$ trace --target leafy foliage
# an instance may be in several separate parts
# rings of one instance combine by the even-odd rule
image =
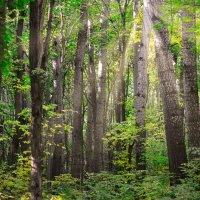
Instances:
[[[0,175],[0,192],[1,190],[0,196],[1,198],[1,195],[10,196],[14,199],[23,199],[28,196],[30,177],[30,168],[31,170],[30,162],[30,158],[28,157],[23,157],[22,155],[18,155],[18,161],[16,165],[10,166],[5,165],[1,166]]]
[[[77,0],[62,1],[56,0],[56,4],[53,10],[52,35],[49,48],[47,70],[39,69],[34,70],[32,74],[39,75],[46,81],[48,76],[48,94],[49,101],[43,105],[44,118],[43,123],[42,143],[43,153],[43,195],[44,199],[110,200],[126,200],[139,199],[143,200],[170,199],[200,200],[200,160],[193,160],[183,166],[186,176],[178,186],[170,187],[169,183],[170,177],[168,170],[167,148],[164,130],[164,118],[161,104],[157,71],[155,64],[155,53],[152,33],[148,63],[148,70],[149,86],[145,128],[147,135],[147,139],[145,143],[146,151],[144,155],[148,166],[142,181],[137,179],[140,172],[135,172],[134,144],[141,129],[135,126],[133,102],[133,84],[131,56],[132,46],[128,44],[127,47],[129,67],[125,76],[127,87],[125,104],[126,110],[126,121],[119,123],[115,123],[113,118],[105,127],[107,133],[104,139],[104,143],[108,151],[112,156],[112,172],[102,172],[97,174],[85,173],[84,181],[81,186],[79,179],[74,178],[69,174],[62,174],[51,181],[46,179],[46,159],[54,154],[48,150],[56,146],[52,138],[59,134],[58,128],[62,126],[68,138],[65,145],[69,147],[66,158],[71,156],[71,124],[73,112],[72,106],[74,67],[74,59],[76,55],[77,41],[77,33],[80,27],[79,13],[81,1]],[[30,100],[30,84],[28,50],[29,46],[29,33],[28,6],[31,0],[13,0],[15,9],[11,11],[7,8],[5,39],[5,52],[4,59],[0,61],[2,76],[0,100],[0,151],[2,159],[0,164],[0,199],[30,199],[29,187],[30,177],[30,152],[20,152],[16,164],[12,166],[7,166],[12,140],[19,128],[23,133],[19,139],[30,134],[31,110],[28,105],[16,116],[14,95],[19,91],[25,96],[28,104]],[[200,0],[196,0],[196,5],[192,7],[188,6],[193,0],[167,0],[163,9],[165,16],[154,26],[159,30],[168,25],[171,46],[170,49],[176,63],[176,67],[178,87],[180,87],[182,79],[182,57],[181,48],[182,44],[181,29],[181,10],[185,8],[191,10],[196,9],[197,17],[200,15],[199,6]],[[109,55],[108,62],[106,89],[108,93],[108,113],[112,115],[115,99],[110,100],[110,95],[114,97],[119,61],[119,42],[124,33],[120,11],[117,1],[111,1],[109,20],[108,41],[105,45]],[[63,107],[62,114],[55,113],[56,104],[50,104],[54,96],[54,90],[52,58],[56,55],[52,42],[55,37],[60,36],[61,26],[61,20],[63,24],[64,45],[60,47],[65,53],[63,67]],[[102,1],[88,1],[88,15],[94,30],[89,39],[94,46],[95,67],[98,63],[101,32],[100,23]],[[139,16],[134,20],[132,16],[133,8],[130,0],[126,15],[126,29],[125,36],[129,43],[140,42],[142,27],[142,5],[139,9]],[[26,11],[24,18],[24,30],[21,38],[24,54],[23,60],[17,59],[16,27],[20,11]],[[197,35],[197,46],[198,68],[200,67],[199,54],[200,20],[197,18],[196,27],[189,31],[195,31]],[[87,72],[88,58],[86,55],[84,70],[84,88],[88,89],[88,81]],[[47,34],[48,18],[47,9],[44,20],[43,35]],[[84,90],[84,115],[87,110],[87,94]],[[61,124],[54,124],[57,117],[62,117],[66,120]],[[133,26],[136,22],[140,28],[133,36]],[[21,79],[15,75],[23,68],[24,72]],[[88,126],[83,122],[84,137]],[[18,117],[27,122],[22,125]],[[13,12],[17,16],[13,18],[9,15]],[[132,161],[129,160],[131,145]],[[185,22],[192,19],[184,18]],[[0,0],[0,6],[5,2]],[[29,144],[29,138],[25,143]],[[85,114],[84,120],[88,119]]]

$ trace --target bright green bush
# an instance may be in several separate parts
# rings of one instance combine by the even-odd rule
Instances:
[[[60,175],[55,177],[55,180],[51,181],[51,186],[50,190],[43,190],[43,195],[44,199],[53,199],[57,200],[66,199],[77,199],[82,196],[81,193],[80,185],[78,183],[78,179],[74,178],[69,174],[62,174]],[[47,188],[45,186],[47,185],[48,181],[43,181],[43,188]]]
[[[199,200],[200,198],[200,159],[196,159],[192,161],[191,161],[187,164],[184,165],[183,169],[185,172],[186,176],[187,177],[180,182],[183,182],[179,185],[173,188],[172,187],[172,192],[175,197],[175,199],[180,200],[178,199],[191,200]]]
[[[2,194],[3,197],[3,195],[8,196],[6,195],[11,196],[15,199],[23,199],[27,196],[28,196],[29,189],[30,175],[30,171],[31,167],[30,162],[30,158],[28,157],[24,157],[21,155],[19,155],[18,158],[17,164],[14,166],[9,166],[7,165],[1,166],[0,175],[0,190]]]

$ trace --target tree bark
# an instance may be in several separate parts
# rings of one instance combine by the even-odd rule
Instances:
[[[196,38],[195,31],[191,30],[195,28],[196,24],[196,16],[195,12],[188,10],[188,8],[184,8],[182,12],[182,48],[183,76],[184,98],[185,113],[187,129],[188,136],[189,150],[189,158],[192,159],[200,156],[200,133],[199,102],[198,92],[197,75],[197,63],[196,42]]]
[[[144,0],[143,17],[142,39],[141,41],[140,48],[137,65],[136,84],[135,108],[135,122],[137,127],[142,129],[140,130],[138,134],[135,144],[136,160],[136,169],[139,170],[146,170],[146,161],[144,157],[145,149],[146,132],[144,128],[145,128],[146,107],[148,94],[147,95],[148,87],[147,65],[148,63],[148,52],[150,39],[151,25],[150,20],[148,15],[149,11],[148,12],[149,6],[149,0]]]
[[[24,142],[28,140],[28,136],[24,135],[24,131],[19,127],[22,125],[24,125],[28,122],[22,118],[24,117],[19,115],[21,112],[26,106],[27,102],[26,95],[22,90],[20,87],[23,83],[23,75],[25,72],[25,65],[24,61],[23,61],[26,55],[22,42],[22,38],[24,26],[24,18],[26,15],[25,7],[23,9],[19,11],[18,22],[17,20],[16,37],[16,43],[17,47],[16,49],[17,55],[13,57],[15,61],[14,63],[16,76],[14,80],[14,85],[15,89],[14,94],[15,118],[15,119],[21,124],[16,126],[16,133],[13,135],[12,140],[10,147],[9,165],[10,164],[15,164],[17,160],[17,154],[25,152],[28,149],[29,145]],[[8,0],[8,4],[9,14],[10,17],[13,21],[15,17],[16,19],[16,5],[14,1],[12,0]],[[24,7],[24,4],[21,5]]]
[[[141,34],[139,34],[141,30],[141,25],[137,22],[139,17],[139,12],[140,0],[136,0],[134,6],[134,11],[133,15],[135,23],[134,21],[134,35],[138,35],[137,36],[137,37],[135,36],[134,40],[133,53],[132,64],[133,62],[133,73],[134,77],[133,75],[134,85],[133,85],[134,87],[134,97],[136,96],[137,92],[136,93],[137,89],[137,84],[138,68],[138,64],[137,66],[139,55],[140,50],[141,38]],[[139,35],[140,37],[138,37]]]
[[[22,37],[24,25],[24,19],[26,12],[27,11],[21,10],[19,14],[19,20],[18,20],[16,33],[17,55],[16,60],[17,58],[16,68],[17,66],[16,75],[16,88],[14,97],[15,105],[15,120],[19,120],[20,125],[26,124],[26,121],[20,116],[19,115],[21,112],[25,107],[25,95],[18,85],[20,85],[21,86],[23,82],[22,81],[23,75],[25,71],[25,65],[23,61],[24,60],[25,52],[23,46],[21,37]],[[13,164],[15,163],[17,159],[16,154],[24,151],[28,149],[28,145],[23,142],[28,139],[27,136],[24,135],[24,131],[21,130],[20,126],[16,126],[16,133],[13,137],[13,140],[11,146],[11,162],[9,163]],[[20,147],[21,144],[21,149]]]
[[[128,6],[128,0],[125,1],[123,7],[121,0],[117,0],[119,9],[120,11],[122,26],[122,37],[119,42],[119,52],[120,56],[118,73],[117,78],[117,87],[116,102],[116,106],[115,110],[116,114],[116,122],[119,123],[126,120],[125,113],[125,78],[126,52],[127,39],[126,36],[126,14]]]
[[[2,92],[2,82],[3,72],[2,70],[5,65],[5,40],[6,22],[6,3],[4,0],[0,5],[0,67],[1,65],[0,70],[0,100],[1,102]],[[2,116],[0,116],[0,134],[3,135],[4,135],[4,126],[3,128],[4,121],[4,117]],[[3,162],[5,159],[5,153],[4,141],[1,141],[0,144],[2,147],[2,152],[1,161]]]
[[[134,96],[134,103],[136,98],[137,92],[137,82],[138,70],[138,66],[137,64],[140,50],[141,36],[140,32],[141,28],[141,26],[138,22],[139,16],[139,12],[140,0],[136,0],[136,1],[133,0],[133,7],[134,5],[133,12],[134,25],[133,29],[135,37],[134,39],[133,50],[132,65],[133,63],[133,84],[134,92],[133,90]],[[132,162],[132,155],[134,144],[134,140],[133,142],[129,144],[128,151],[128,161],[130,165]],[[139,38],[138,35],[140,36]],[[137,38],[136,36],[137,35]]]
[[[42,118],[42,86],[41,81],[43,72],[41,68],[42,49],[42,37],[41,30],[42,24],[41,9],[43,1],[40,0],[30,1],[30,25],[29,58],[30,67],[31,87],[32,111],[31,139],[31,181],[30,185],[31,197],[32,200],[38,200],[42,199],[42,190],[41,183],[42,185],[41,172],[41,157],[42,153],[41,148],[41,140]]]
[[[117,88],[115,112],[116,112],[116,122],[118,123],[122,122],[126,120],[125,111],[125,76],[124,78],[125,72],[125,62],[126,44],[125,38],[123,38],[119,45],[120,45],[121,51],[120,49],[121,55],[121,59],[120,59],[118,75],[117,82]]]
[[[53,158],[52,167],[52,174],[53,178],[65,172],[65,153],[64,149],[65,145],[65,139],[63,123],[63,116],[62,109],[63,111],[62,99],[63,91],[62,84],[63,86],[62,79],[63,67],[61,63],[61,62],[60,41],[58,37],[54,40],[54,47],[56,52],[56,56],[55,56],[53,61],[54,79],[54,93],[53,102],[56,106],[55,111],[57,115],[54,120],[54,131],[55,129],[54,136],[54,141],[55,145]]]
[[[1,97],[2,89],[2,68],[5,67],[4,55],[5,51],[5,39],[6,23],[6,1],[3,1],[0,6],[0,66],[3,66],[0,69],[0,95]]]
[[[107,58],[107,52],[106,45],[108,41],[107,33],[109,12],[110,0],[103,0],[103,5],[101,17],[101,29],[100,50],[99,55],[98,76],[98,81],[97,102],[97,108],[96,123],[94,139],[94,160],[93,158],[94,168],[95,172],[99,172],[103,167],[103,147],[104,127],[105,114],[106,94],[106,78]]]
[[[78,33],[78,38],[76,55],[75,66],[74,88],[73,101],[73,111],[74,109],[73,118],[73,123],[72,144],[72,157],[71,170],[73,177],[79,178],[82,179],[83,165],[83,139],[82,120],[83,122],[82,116],[83,90],[83,74],[84,54],[84,50],[86,45],[87,39],[87,15],[88,17],[87,8],[87,4],[84,0],[81,5],[80,11],[80,15],[81,27]]]
[[[96,118],[96,76],[94,60],[94,46],[92,43],[90,35],[93,33],[92,26],[90,21],[88,21],[88,29],[89,41],[90,39],[88,46],[88,80],[89,84],[88,89],[88,115],[87,128],[86,147],[86,171],[90,171],[89,172],[93,171],[93,150],[94,138],[94,134]]]
[[[49,46],[51,38],[52,29],[53,11],[53,9],[55,5],[55,0],[50,0],[49,7],[48,15],[47,30],[46,36],[44,44],[42,59],[41,64],[42,69],[46,72],[48,71],[48,58]],[[45,80],[47,80],[48,81],[44,81],[43,85],[44,93],[44,102],[45,104],[49,104],[50,103],[50,99],[49,95],[50,93],[48,77],[48,73],[46,73]]]
[[[50,97],[50,77],[48,65],[48,60],[49,46],[51,41],[52,29],[53,13],[53,9],[55,5],[55,0],[50,0],[49,5],[48,14],[47,31],[43,49],[42,61],[41,62],[41,67],[46,73],[45,80],[47,81],[43,81],[43,90],[44,104],[49,105],[47,104],[54,103]],[[55,171],[53,168],[53,162],[52,155],[54,150],[53,148],[53,144],[54,140],[52,130],[51,132],[52,128],[53,130],[54,118],[52,117],[48,119],[48,128],[47,132],[49,133],[47,139],[50,144],[48,144],[48,151],[49,155],[47,157],[47,179],[49,180],[53,180],[54,177],[57,172],[57,165]],[[56,69],[56,61],[57,59],[56,58],[53,62],[54,65],[55,63],[55,71]],[[47,185],[47,187],[50,187],[51,185],[50,181]],[[46,113],[43,109],[43,114],[45,117]],[[54,79],[58,78],[57,77],[54,73]],[[58,164],[59,166],[59,162],[58,160]],[[55,87],[54,90],[55,92]]]
[[[161,24],[161,27],[154,29],[155,36],[154,34],[156,56],[156,60],[158,68],[158,74],[160,86],[161,95],[163,104],[164,115],[165,129],[166,134],[167,144],[169,163],[169,168],[170,172],[174,174],[174,178],[171,179],[171,185],[179,183],[178,179],[184,177],[183,173],[181,170],[181,165],[187,162],[185,143],[184,139],[183,126],[183,119],[180,108],[178,100],[178,92],[176,86],[176,79],[175,68],[173,64],[173,58],[170,49],[169,36],[167,27],[164,23],[161,18],[162,14],[160,11],[163,4],[162,0],[150,0],[151,2],[152,9],[150,14],[153,25]]]

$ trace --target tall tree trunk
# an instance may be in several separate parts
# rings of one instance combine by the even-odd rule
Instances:
[[[126,43],[126,39],[124,35],[123,34],[123,38],[119,41],[120,57],[119,65],[119,69],[117,73],[118,73],[116,87],[117,87],[116,96],[116,103],[115,108],[116,118],[116,122],[119,123],[123,121],[125,121],[125,76],[124,78],[125,72],[125,63]],[[124,30],[125,32],[125,28],[124,26]]]
[[[139,16],[139,12],[140,0],[136,0],[136,1],[133,0],[133,11],[134,25],[133,29],[135,37],[134,36],[133,54],[132,62],[133,66],[133,79],[134,97],[134,101],[135,101],[137,93],[137,84],[138,68],[138,64],[137,64],[139,56],[140,48],[141,38],[139,38],[138,36],[142,37],[141,36],[141,34],[139,34],[140,30],[141,30],[141,26],[138,22]],[[129,144],[128,151],[128,161],[130,165],[132,162],[132,155],[134,144],[134,140],[133,142]],[[136,36],[137,34],[137,37]]]
[[[149,11],[148,12],[149,6],[149,0],[144,0],[143,17],[142,39],[140,47],[140,50],[137,65],[136,86],[135,107],[135,122],[137,127],[142,129],[138,134],[135,144],[136,160],[136,169],[139,170],[145,170],[146,168],[146,162],[144,157],[145,149],[145,144],[146,134],[145,127],[146,107],[147,101],[148,79],[147,72],[148,56],[148,52],[150,39],[151,25],[150,20],[148,15]]]
[[[5,45],[5,38],[6,22],[6,3],[4,0],[0,5],[0,64],[2,67],[0,69],[0,96],[2,92],[2,69],[5,65],[4,57]]]
[[[4,52],[5,54],[5,40],[6,22],[6,3],[4,0],[0,5],[0,67],[1,65],[0,70],[0,100],[1,102],[2,92],[2,80],[3,72],[2,70],[4,66],[5,68]],[[4,135],[4,130],[3,123],[4,125],[4,120],[3,116],[0,116],[0,134]],[[2,152],[1,161],[4,161],[5,156],[4,151],[4,141],[1,141],[0,144],[2,148]]]
[[[42,25],[41,8],[43,3],[44,2],[40,0],[30,1],[30,30],[29,53],[30,72],[31,82],[31,88],[32,110],[32,115],[31,138],[31,154],[32,158],[31,163],[31,182],[30,186],[31,194],[31,200],[37,200],[42,199],[42,190],[41,185],[42,181],[41,176],[41,153],[42,155],[41,146],[41,140],[42,118],[42,86],[41,81],[43,72],[41,68],[42,48],[42,38],[41,29]]]
[[[45,40],[43,50],[44,48],[43,52],[41,64],[42,69],[46,72],[48,71],[48,58],[49,46],[51,38],[52,29],[53,11],[54,5],[55,7],[55,0],[50,0],[48,14],[47,31]],[[44,104],[49,104],[50,102],[50,98],[49,96],[50,92],[48,76],[44,78],[47,81],[44,81],[43,86],[44,91],[43,92],[44,100]]]
[[[104,127],[105,114],[106,94],[106,80],[107,52],[106,45],[108,41],[107,33],[109,12],[110,0],[103,0],[103,5],[101,17],[101,30],[100,49],[99,56],[98,77],[98,81],[97,102],[97,108],[96,123],[94,139],[94,159],[93,164],[94,162],[94,168],[95,172],[99,172],[102,169],[103,165],[103,147]]]
[[[86,147],[86,170],[89,171],[93,171],[93,148],[94,134],[96,118],[96,76],[94,60],[94,47],[92,43],[90,35],[91,35],[93,31],[89,19],[88,22],[88,29],[89,41],[90,39],[88,46],[88,80],[89,84],[88,89],[88,115],[87,128]]]
[[[46,74],[42,83],[43,92],[44,104],[49,105],[47,104],[54,103],[55,102],[51,102],[50,93],[50,77],[48,65],[48,59],[49,47],[51,39],[52,31],[53,11],[53,9],[55,5],[55,0],[50,0],[49,5],[48,11],[48,15],[47,30],[43,48],[43,51],[41,63],[41,67]],[[49,140],[50,146],[48,143],[48,152],[49,154],[47,158],[47,178],[48,180],[52,180],[53,174],[52,166],[53,164],[52,156],[51,156],[53,153],[53,144],[52,146],[53,140],[53,134],[51,131],[51,129],[53,126],[54,121],[52,116],[52,118],[47,119],[49,120],[48,125],[48,130],[46,131],[50,132],[50,133],[47,138],[48,142]],[[43,115],[46,116],[46,112],[47,111],[43,110]],[[50,183],[48,183],[48,186],[50,186]]]
[[[125,117],[125,76],[124,78],[125,73],[125,69],[126,45],[126,39],[124,35],[121,41],[119,41],[119,45],[121,57],[120,59],[118,75],[117,82],[116,100],[115,113],[116,111],[116,122],[119,123],[126,120]],[[124,30],[125,32],[125,27]]]
[[[22,119],[24,117],[19,115],[24,108],[25,108],[27,103],[26,94],[22,91],[20,87],[23,83],[23,75],[25,72],[25,63],[23,62],[25,55],[26,57],[22,42],[22,38],[24,26],[24,18],[26,14],[25,7],[24,9],[24,4],[22,4],[23,8],[23,9],[19,11],[19,13],[16,32],[16,43],[17,47],[16,49],[17,55],[14,57],[15,61],[14,66],[15,64],[16,71],[15,69],[16,77],[14,81],[15,91],[14,96],[15,116],[15,120],[18,120],[20,124],[16,126],[16,132],[13,136],[11,146],[10,144],[10,149],[9,164],[15,164],[17,160],[17,154],[18,154],[27,150],[29,146],[25,141],[29,140],[28,139],[28,135],[24,135],[24,131],[20,128],[20,125],[24,125],[27,124],[27,120]],[[10,18],[14,20],[16,17],[16,5],[14,1],[12,0],[8,0],[8,4],[9,14]]]
[[[72,156],[71,171],[73,176],[77,178],[81,178],[82,180],[83,164],[83,142],[82,121],[83,121],[82,116],[83,90],[83,77],[84,51],[87,40],[87,15],[88,17],[87,9],[87,5],[86,1],[83,1],[81,5],[80,12],[81,27],[78,33],[77,52],[76,51],[75,70],[74,85],[73,104],[74,111],[73,116],[73,123],[72,144]]]
[[[123,30],[122,37],[119,41],[119,57],[120,55],[118,70],[117,74],[116,87],[116,97],[115,110],[116,122],[119,123],[120,123],[126,120],[125,111],[125,92],[126,88],[125,79],[125,74],[126,68],[125,70],[126,60],[126,34],[126,9],[128,8],[124,8],[122,11],[122,6],[119,0],[118,2],[120,9]],[[119,142],[116,145],[116,151],[120,152],[123,148],[123,145],[121,141],[117,141]],[[116,165],[115,168],[116,171],[118,171],[122,169],[120,167]],[[122,130],[118,130],[116,131],[120,136],[121,131]]]
[[[128,6],[129,1],[127,0],[125,0],[123,7],[122,4],[121,0],[117,0],[119,9],[120,12],[123,32],[122,33],[122,37],[119,42],[119,52],[120,56],[119,65],[118,75],[117,82],[117,87],[116,102],[116,106],[115,110],[116,114],[116,122],[119,123],[123,121],[125,121],[125,78],[126,52],[126,45],[127,41],[126,36],[126,14]]]
[[[53,102],[56,106],[55,111],[57,115],[54,120],[54,131],[55,129],[54,136],[54,140],[55,146],[53,155],[52,170],[52,176],[54,177],[59,175],[65,171],[65,165],[64,167],[65,161],[65,153],[64,149],[65,145],[65,141],[63,122],[63,115],[62,111],[63,109],[62,100],[63,90],[62,85],[63,85],[62,81],[62,77],[63,67],[61,63],[61,62],[60,41],[58,37],[54,40],[54,47],[56,52],[56,56],[55,56],[53,61],[54,79],[54,93]]]
[[[25,52],[23,48],[22,40],[21,38],[23,33],[25,12],[23,9],[19,14],[19,19],[17,25],[16,35],[17,53],[17,64],[16,76],[17,80],[16,82],[16,86],[21,85],[22,85],[22,81],[23,75],[25,71],[25,65],[23,61],[24,60]],[[11,146],[11,164],[15,164],[17,157],[15,155],[21,151],[27,150],[28,146],[28,145],[23,142],[26,138],[27,141],[27,137],[24,135],[24,131],[19,127],[21,126],[16,126],[16,133],[13,137],[13,140]],[[21,125],[26,124],[26,122],[22,117],[18,116],[25,107],[25,93],[24,95],[20,88],[16,87],[14,98],[15,104],[15,119],[19,121]],[[20,149],[20,145],[21,143],[21,147]]]
[[[134,77],[133,75],[134,85],[133,85],[134,87],[134,97],[136,97],[137,91],[136,93],[137,89],[137,81],[138,71],[137,73],[138,69],[138,61],[140,49],[141,40],[141,34],[139,34],[141,30],[141,25],[138,23],[139,13],[140,0],[136,0],[134,4],[134,11],[133,15],[134,19],[134,31],[135,39],[134,37],[135,42],[134,40],[133,52],[133,54],[134,52],[132,61],[133,65],[133,73]],[[138,37],[139,35],[140,37]]]
[[[184,97],[184,101],[186,121],[187,129],[188,133],[189,153],[189,158],[192,159],[196,157],[200,157],[200,153],[198,153],[198,149],[200,152],[200,134],[199,101],[198,93],[197,74],[197,55],[195,47],[196,47],[196,38],[195,31],[191,30],[195,28],[196,24],[196,16],[195,11],[193,12],[189,10],[192,7],[188,8],[184,8],[182,12],[182,40],[183,42],[182,47],[183,75]]]
[[[185,143],[184,139],[183,126],[183,119],[180,108],[178,100],[178,92],[176,86],[176,79],[175,68],[173,64],[173,59],[170,50],[169,36],[167,27],[161,19],[161,15],[160,11],[163,4],[161,0],[156,1],[154,0],[150,0],[151,2],[152,10],[150,14],[153,24],[155,27],[158,23],[163,26],[154,30],[155,36],[154,35],[155,42],[156,60],[158,68],[158,74],[160,86],[161,95],[163,104],[164,116],[165,128],[167,143],[169,163],[169,171],[175,175],[173,179],[171,179],[171,185],[179,183],[178,178],[184,177],[181,169],[181,165],[187,161]]]
[[[47,179],[49,180],[53,180],[53,169],[52,171],[53,165],[53,159],[52,157],[54,149],[53,142],[54,144],[54,140],[53,136],[54,136],[52,129],[53,130],[54,119],[53,116],[49,118],[48,119],[48,123],[47,121],[48,125],[47,132],[48,133],[46,139],[47,140],[49,144],[47,144],[47,149],[48,153],[47,160]],[[49,188],[49,190],[51,186],[51,182],[48,182],[47,184],[47,188]]]

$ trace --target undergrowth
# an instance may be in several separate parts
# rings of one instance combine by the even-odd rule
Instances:
[[[195,160],[184,166],[183,168],[186,174],[186,178],[180,184],[175,187],[169,187],[169,174],[166,172],[159,172],[152,174],[147,172],[143,180],[138,181],[134,171],[128,172],[122,172],[119,174],[104,172],[97,174],[89,174],[85,180],[83,185],[77,184],[77,180],[67,173],[59,176],[53,181],[51,183],[51,188],[47,188],[47,181],[43,180],[43,199],[60,200],[126,200],[132,200],[136,199],[147,200],[168,200],[173,199],[182,200],[180,199],[189,200],[200,200],[200,164],[199,160]],[[16,199],[27,200],[31,197],[28,191],[30,169],[28,160],[20,158],[19,163],[13,173],[6,171],[7,166],[2,166],[0,176],[0,199]]]

